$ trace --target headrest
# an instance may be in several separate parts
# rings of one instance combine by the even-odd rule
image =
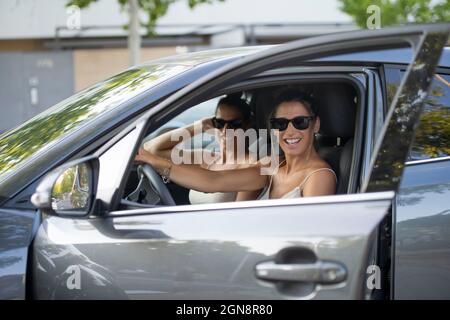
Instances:
[[[328,137],[338,137],[347,138],[354,137],[356,109],[356,93],[353,87],[344,83],[325,83],[323,84],[317,84],[313,90],[315,108],[321,122],[320,129],[321,134]]]

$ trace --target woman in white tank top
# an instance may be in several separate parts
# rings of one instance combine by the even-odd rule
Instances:
[[[238,146],[238,141],[234,141],[235,150],[227,151],[225,147],[227,142],[227,137],[225,133],[227,129],[248,129],[252,123],[251,111],[245,100],[235,96],[228,96],[221,99],[217,105],[214,118],[201,120],[193,124],[167,132],[145,143],[143,148],[153,154],[169,159],[174,148],[177,148],[178,142],[171,139],[172,136],[181,136],[182,131],[187,131],[191,137],[194,135],[194,128],[196,125],[201,126],[201,131],[204,132],[214,128],[216,139],[220,146],[220,152],[216,154],[210,153],[208,158],[214,159],[208,163],[207,161],[202,161],[198,166],[204,169],[215,171],[239,169],[248,167],[257,163],[257,159],[249,153],[247,147],[244,155],[237,152]],[[189,199],[191,204],[198,204],[228,202],[254,199],[257,195],[256,191],[244,192],[233,191],[231,192],[204,192],[193,189],[189,191]],[[180,150],[185,157],[187,152],[189,152],[188,158],[192,159],[197,156],[201,156],[204,160],[203,154],[209,151],[201,150]]]
[[[283,161],[272,170],[271,163],[265,165],[263,160],[256,165],[245,168],[215,171],[200,167],[190,166],[183,164],[179,165],[141,149],[134,160],[148,163],[164,175],[179,184],[188,188],[203,192],[219,192],[223,193],[236,192],[254,192],[248,198],[257,199],[256,192],[260,193],[259,199],[275,199],[335,194],[337,180],[336,175],[329,165],[319,156],[314,147],[314,137],[320,127],[320,120],[314,109],[314,105],[310,98],[295,90],[287,90],[279,94],[275,107],[270,117],[270,126],[284,154]],[[258,191],[263,189],[262,194]]]

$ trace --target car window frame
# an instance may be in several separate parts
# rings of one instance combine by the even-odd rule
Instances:
[[[367,135],[366,126],[366,121],[372,121],[372,116],[375,106],[366,99],[368,87],[367,80],[369,76],[366,66],[356,66],[342,65],[336,66],[336,70],[330,70],[331,66],[324,67],[321,62],[317,62],[318,66],[298,67],[291,67],[289,72],[284,71],[284,74],[278,74],[277,70],[273,70],[273,75],[269,77],[267,73],[257,75],[253,78],[244,80],[238,83],[223,89],[218,92],[218,96],[232,92],[281,85],[287,85],[297,83],[340,81],[354,86],[357,92],[359,101],[356,109],[354,142],[350,175],[348,186],[349,194],[356,194],[364,178],[361,172],[366,172],[369,167],[363,169],[363,163],[362,159],[367,156],[367,152],[362,149],[366,144],[363,137]],[[181,114],[198,105],[193,105],[189,104],[180,106],[180,108],[166,112],[166,110],[162,111],[163,115],[157,114],[159,121],[154,122],[145,129],[144,133],[145,139],[166,124]],[[356,75],[361,75],[366,77],[364,84]],[[260,201],[256,199],[247,201],[254,202]],[[370,161],[364,161],[367,167]],[[153,205],[148,205],[147,208],[153,208]],[[374,135],[370,134],[370,141]],[[177,205],[173,207],[180,207],[184,205]],[[215,98],[215,95],[207,99]]]
[[[285,69],[281,75],[280,70],[273,70],[269,73],[263,73],[229,86],[217,92],[217,95],[232,93],[236,91],[244,91],[279,85],[285,85],[314,82],[325,82],[332,81],[349,83],[355,87],[359,99],[355,117],[355,124],[354,145],[352,158],[357,162],[352,164],[348,187],[349,193],[356,193],[358,189],[362,184],[364,177],[360,174],[364,169],[361,161],[365,157],[364,164],[369,164],[372,148],[365,148],[366,144],[374,144],[370,140],[364,141],[364,137],[366,133],[365,122],[372,123],[378,112],[379,107],[373,99],[367,99],[369,89],[371,95],[376,96],[377,87],[373,86],[369,86],[369,77],[376,77],[374,69],[370,69],[365,65],[349,65],[339,63],[335,66],[324,65],[320,62],[316,62],[314,66],[293,66]],[[187,112],[193,106],[183,105],[179,109],[173,110],[162,110],[157,116],[159,121],[153,123],[153,125],[146,129],[146,136],[152,135],[155,130],[159,130],[158,126],[163,126],[172,119],[184,112]],[[363,81],[357,75],[365,77]],[[361,148],[368,149],[360,152]],[[207,99],[216,97],[212,96]]]

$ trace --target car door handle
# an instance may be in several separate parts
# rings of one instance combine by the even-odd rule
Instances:
[[[347,271],[345,267],[339,263],[328,261],[318,261],[313,263],[299,264],[278,264],[272,261],[268,261],[256,265],[256,276],[261,279],[272,281],[290,281],[305,282],[321,284],[333,284],[341,282],[345,280],[347,276]]]

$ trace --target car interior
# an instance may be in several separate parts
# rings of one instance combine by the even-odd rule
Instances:
[[[275,97],[280,90],[288,88],[295,88],[311,96],[321,121],[320,133],[316,136],[315,147],[321,157],[328,162],[337,175],[338,181],[336,188],[336,194],[352,193],[356,192],[355,186],[349,187],[352,173],[357,170],[356,166],[359,161],[355,161],[359,151],[355,147],[355,139],[358,123],[364,118],[357,112],[362,102],[362,88],[355,85],[356,81],[342,80],[328,80],[323,78],[315,80],[299,81],[284,83],[252,85],[247,88],[241,88],[237,90],[220,92],[220,95],[214,96],[208,102],[202,101],[203,111],[198,108],[199,104],[189,107],[183,112],[166,120],[165,126],[151,127],[145,136],[144,141],[187,123],[191,121],[193,114],[197,115],[197,120],[205,116],[212,117],[219,98],[225,94],[237,94],[248,101],[254,116],[254,126],[255,130],[267,128],[268,116],[274,106]],[[124,192],[122,207],[127,208],[146,206],[158,206],[163,204],[157,190],[134,165],[127,181]],[[176,205],[189,205],[189,190],[172,182],[166,185]],[[184,114],[188,121],[181,121]]]

